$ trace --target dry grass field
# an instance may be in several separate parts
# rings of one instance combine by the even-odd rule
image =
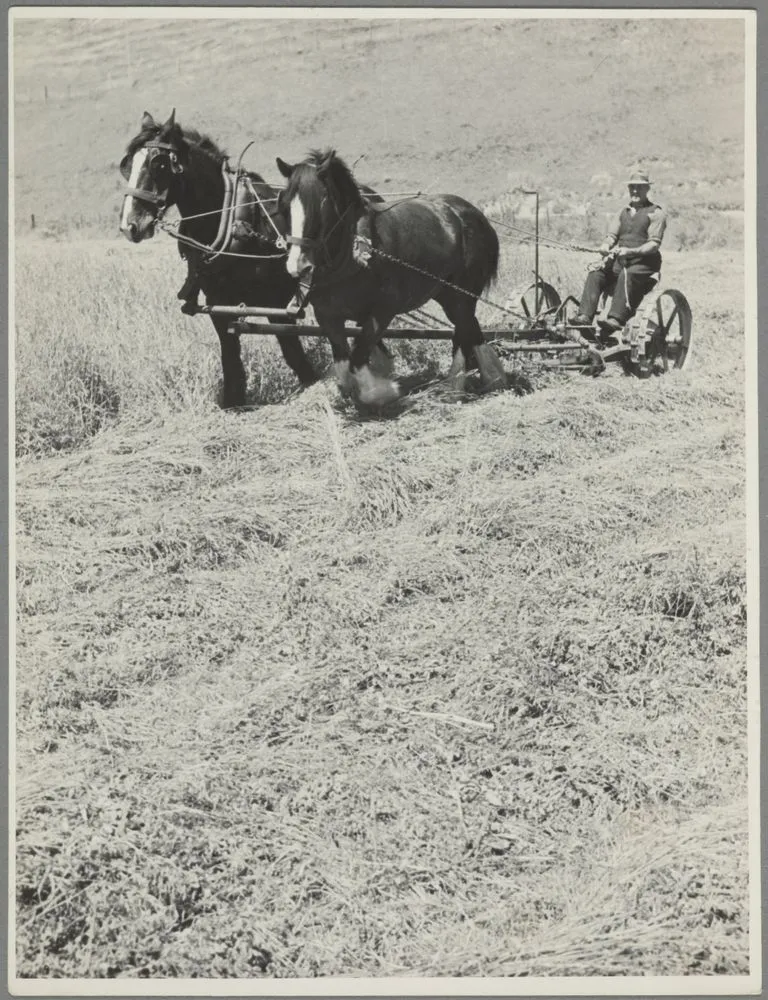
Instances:
[[[424,21],[405,22],[31,21],[15,24],[16,696],[15,973],[21,978],[743,975],[751,971],[747,853],[745,399],[744,275],[742,243],[742,30],[739,23]],[[176,105],[179,121],[208,131],[234,154],[256,135],[252,166],[271,177],[275,153],[296,159],[311,146],[332,144],[381,190],[447,189],[475,200],[500,221],[525,211],[514,190],[524,182],[546,191],[549,233],[581,243],[622,199],[624,170],[645,155],[671,216],[663,283],[683,289],[694,310],[694,360],[680,373],[642,381],[612,369],[598,379],[506,362],[529,390],[450,401],[433,390],[448,365],[447,345],[398,343],[395,361],[409,391],[395,416],[364,419],[328,379],[301,393],[270,338],[245,343],[251,408],[239,414],[218,409],[218,344],[207,319],[181,316],[175,296],[183,272],[173,244],[161,237],[135,248],[115,236],[122,181],[116,167],[145,107],[160,117]],[[531,271],[531,250],[502,239],[502,274],[490,297],[501,302]],[[580,288],[585,255],[544,251],[543,270],[565,292]],[[638,74],[647,45],[655,44],[664,74]],[[481,323],[498,322],[483,304]]]

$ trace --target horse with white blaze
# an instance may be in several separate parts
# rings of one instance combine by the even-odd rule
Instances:
[[[287,242],[290,248],[286,263],[289,274],[306,285],[319,327],[331,342],[338,378],[344,388],[353,388],[362,404],[382,406],[398,398],[399,388],[390,376],[371,369],[370,358],[395,316],[419,308],[432,299],[439,303],[453,327],[453,364],[448,378],[460,387],[466,371],[478,368],[485,386],[493,389],[506,385],[506,375],[493,347],[486,342],[475,315],[477,301],[497,276],[500,243],[492,225],[478,208],[456,195],[413,196],[385,204],[367,203],[350,169],[333,150],[312,151],[305,161],[291,166],[278,157],[277,164],[288,183],[279,200],[282,211],[288,220]],[[343,327],[348,319],[362,328],[350,355]]]

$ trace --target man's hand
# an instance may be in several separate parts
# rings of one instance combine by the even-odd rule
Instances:
[[[608,242],[604,242],[598,249],[598,252],[604,257],[608,255],[611,252],[612,248]]]
[[[627,258],[631,256],[637,252],[635,248],[621,247],[617,249],[617,256],[620,261],[626,262]]]

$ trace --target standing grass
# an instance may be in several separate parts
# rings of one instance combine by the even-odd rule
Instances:
[[[218,339],[208,317],[183,317],[175,294],[185,272],[171,241],[158,239],[155,243],[132,248],[123,242],[21,242],[16,257],[16,452],[38,455],[80,447],[107,426],[141,427],[176,413],[204,413],[215,407],[221,379]],[[244,355],[249,381],[248,401],[255,405],[284,400],[299,387],[271,337],[243,337]],[[320,366],[327,364],[326,351],[318,341],[313,355]]]
[[[106,427],[140,427],[176,413],[203,414],[215,406],[221,378],[218,339],[208,317],[183,317],[175,296],[185,270],[171,241],[162,238],[135,248],[123,242],[21,241],[16,257],[15,315],[16,319],[16,446],[18,455],[41,455],[81,447]],[[247,402],[254,406],[284,401],[299,390],[299,384],[283,360],[273,337],[246,335],[241,338],[248,379]],[[427,380],[446,373],[451,361],[448,345],[425,342],[391,341],[391,347],[402,368]],[[500,288],[525,281],[529,254],[512,249],[507,253]],[[322,339],[309,338],[304,344],[321,372],[329,367],[331,353]],[[510,322],[505,314],[481,303],[477,314],[485,325],[504,326]],[[438,305],[431,310],[444,319]]]
[[[136,424],[186,409],[197,411],[211,403],[215,359],[196,328],[184,337],[180,336],[181,324],[168,308],[175,295],[172,266],[161,267],[153,246],[128,258],[121,244],[75,243],[25,242],[17,247],[15,298],[16,334],[16,424],[18,453],[41,454],[82,445],[106,426],[114,426],[118,420]]]

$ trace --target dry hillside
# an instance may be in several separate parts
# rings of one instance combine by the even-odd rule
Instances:
[[[335,145],[370,181],[385,190],[451,190],[481,202],[496,197],[523,183],[541,184],[544,196],[609,207],[622,195],[625,170],[641,159],[655,175],[660,199],[690,223],[693,211],[706,214],[742,208],[743,124],[743,23],[737,20],[536,20],[280,21],[65,20],[17,23],[14,30],[17,222],[24,228],[33,212],[47,224],[114,230],[122,183],[115,167],[145,108],[160,118],[176,106],[179,120],[209,133],[235,156],[253,138],[247,163],[272,178],[276,154],[295,161],[311,146]]]

